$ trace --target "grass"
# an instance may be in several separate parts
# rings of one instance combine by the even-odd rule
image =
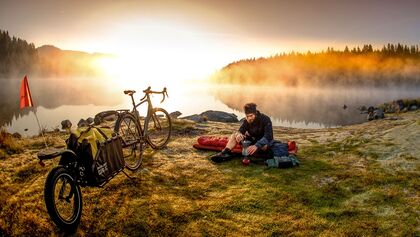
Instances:
[[[10,155],[19,153],[23,151],[23,148],[20,143],[13,138],[11,134],[7,133],[4,129],[5,128],[0,128],[0,159],[5,158]]]
[[[416,115],[396,125],[394,121],[381,121],[348,128],[330,129],[323,131],[316,130],[298,138],[300,167],[292,169],[269,169],[256,159],[247,167],[242,166],[240,157],[221,164],[214,164],[207,159],[213,152],[196,151],[190,147],[199,134],[226,134],[236,129],[236,125],[217,123],[196,124],[179,120],[175,122],[174,136],[166,149],[146,152],[141,170],[130,174],[134,179],[129,179],[122,174],[118,175],[103,188],[82,188],[83,202],[83,212],[81,224],[76,234],[80,236],[218,236],[224,235],[257,236],[416,236],[420,234],[418,215],[419,187],[419,157],[415,155],[406,155],[394,158],[416,164],[414,169],[390,169],[381,163],[378,154],[367,148],[373,143],[377,146],[398,146],[388,141],[381,143],[375,131],[386,131],[385,127],[403,127],[418,120],[419,113],[406,113]],[[0,160],[0,235],[61,235],[50,219],[43,202],[43,187],[47,173],[57,164],[58,160],[46,162],[47,166],[43,168],[37,165],[35,153],[39,148],[30,140],[23,143],[25,152]],[[55,145],[59,145],[66,136],[60,135],[51,135]],[[320,142],[324,136],[333,136],[336,138]],[[300,134],[297,128],[292,134]]]

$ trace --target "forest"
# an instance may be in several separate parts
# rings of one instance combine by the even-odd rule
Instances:
[[[21,73],[32,71],[34,66],[34,62],[38,62],[38,56],[37,51],[34,44],[26,41],[19,38],[9,36],[9,32],[0,30],[0,76],[7,76],[12,74]]]
[[[255,85],[280,84],[287,86],[324,86],[328,85],[337,86],[369,86],[410,85],[420,85],[420,54],[418,45],[413,45],[393,44],[389,43],[380,49],[375,49],[369,44],[363,45],[363,48],[358,46],[351,49],[347,46],[342,50],[337,50],[329,46],[326,51],[316,52],[309,51],[305,53],[295,52],[277,54],[270,57],[253,58],[240,60],[230,63],[212,76],[212,81],[218,83]]]
[[[20,78],[26,74],[35,74],[39,76],[49,76],[98,75],[102,73],[95,64],[98,59],[105,57],[112,57],[112,55],[102,54],[97,53],[91,54],[83,52],[67,50],[62,50],[56,47],[50,45],[46,45],[36,48],[33,43],[29,43],[25,40],[18,38],[14,36],[10,36],[8,31],[0,30],[0,78],[18,77]]]

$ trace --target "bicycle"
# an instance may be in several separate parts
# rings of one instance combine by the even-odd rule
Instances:
[[[137,92],[133,90],[125,90],[123,93],[131,97],[133,108],[131,111],[127,110],[117,110],[118,116],[115,124],[114,131],[118,133],[123,139],[123,154],[125,162],[125,167],[132,171],[137,170],[141,164],[144,150],[147,144],[151,146],[154,149],[160,149],[166,146],[170,138],[172,130],[172,122],[170,116],[167,111],[161,108],[154,108],[150,96],[152,94],[162,94],[163,96],[161,103],[165,100],[166,96],[168,96],[166,87],[160,92],[151,90],[151,86],[144,90],[143,89],[144,96],[137,105],[136,105],[133,94]],[[140,117],[137,107],[138,107],[144,103],[148,104],[147,114],[146,117]],[[141,126],[141,122],[143,122],[143,127]]]
[[[43,161],[61,157],[58,166],[52,169],[47,176],[44,189],[44,200],[50,217],[59,228],[65,231],[74,232],[77,228],[80,222],[82,210],[82,195],[80,187],[102,187],[118,174],[122,172],[131,178],[124,172],[124,168],[134,171],[140,167],[144,148],[148,144],[154,149],[162,149],[168,142],[171,134],[172,124],[169,114],[163,108],[153,108],[149,94],[163,94],[162,103],[168,95],[165,87],[161,92],[152,91],[150,87],[143,91],[146,95],[135,105],[133,94],[136,92],[132,90],[123,91],[132,98],[133,111],[126,110],[106,111],[96,115],[94,121],[96,126],[88,124],[86,128],[80,128],[74,131],[70,131],[70,136],[66,141],[67,149],[48,149],[40,151],[38,155],[41,165],[45,166]],[[117,119],[114,128],[98,126],[103,118],[110,115],[116,115]],[[140,117],[136,107],[148,102],[148,111],[145,118]],[[94,134],[102,136],[102,141],[95,140]],[[143,129],[140,121],[144,122]]]
[[[74,232],[77,228],[80,222],[82,213],[82,195],[80,187],[102,187],[120,172],[124,172],[124,162],[122,150],[122,138],[115,133],[113,129],[109,128],[87,125],[89,126],[70,131],[70,137],[66,140],[67,148],[65,149],[48,148],[39,152],[38,155],[40,165],[45,166],[44,161],[53,159],[61,156],[58,166],[54,167],[49,173],[46,179],[44,189],[44,199],[48,213],[55,224],[62,230],[66,232]]]

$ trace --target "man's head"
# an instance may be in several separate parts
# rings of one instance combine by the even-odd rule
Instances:
[[[246,119],[248,123],[252,123],[255,120],[257,112],[256,107],[258,106],[254,103],[248,103],[244,105],[244,110],[246,117]]]

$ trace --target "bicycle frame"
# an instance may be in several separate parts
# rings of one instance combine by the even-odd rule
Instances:
[[[153,108],[149,93],[146,93],[145,97],[143,97],[138,104],[135,104],[134,97],[133,95],[131,96],[133,108],[132,112],[139,123],[141,128],[140,117],[140,115],[138,109],[137,111],[137,107],[138,107],[144,103],[148,103],[147,115],[146,115],[143,129],[140,129],[141,132],[143,137],[146,137],[147,135],[148,128],[148,124],[153,112]]]

